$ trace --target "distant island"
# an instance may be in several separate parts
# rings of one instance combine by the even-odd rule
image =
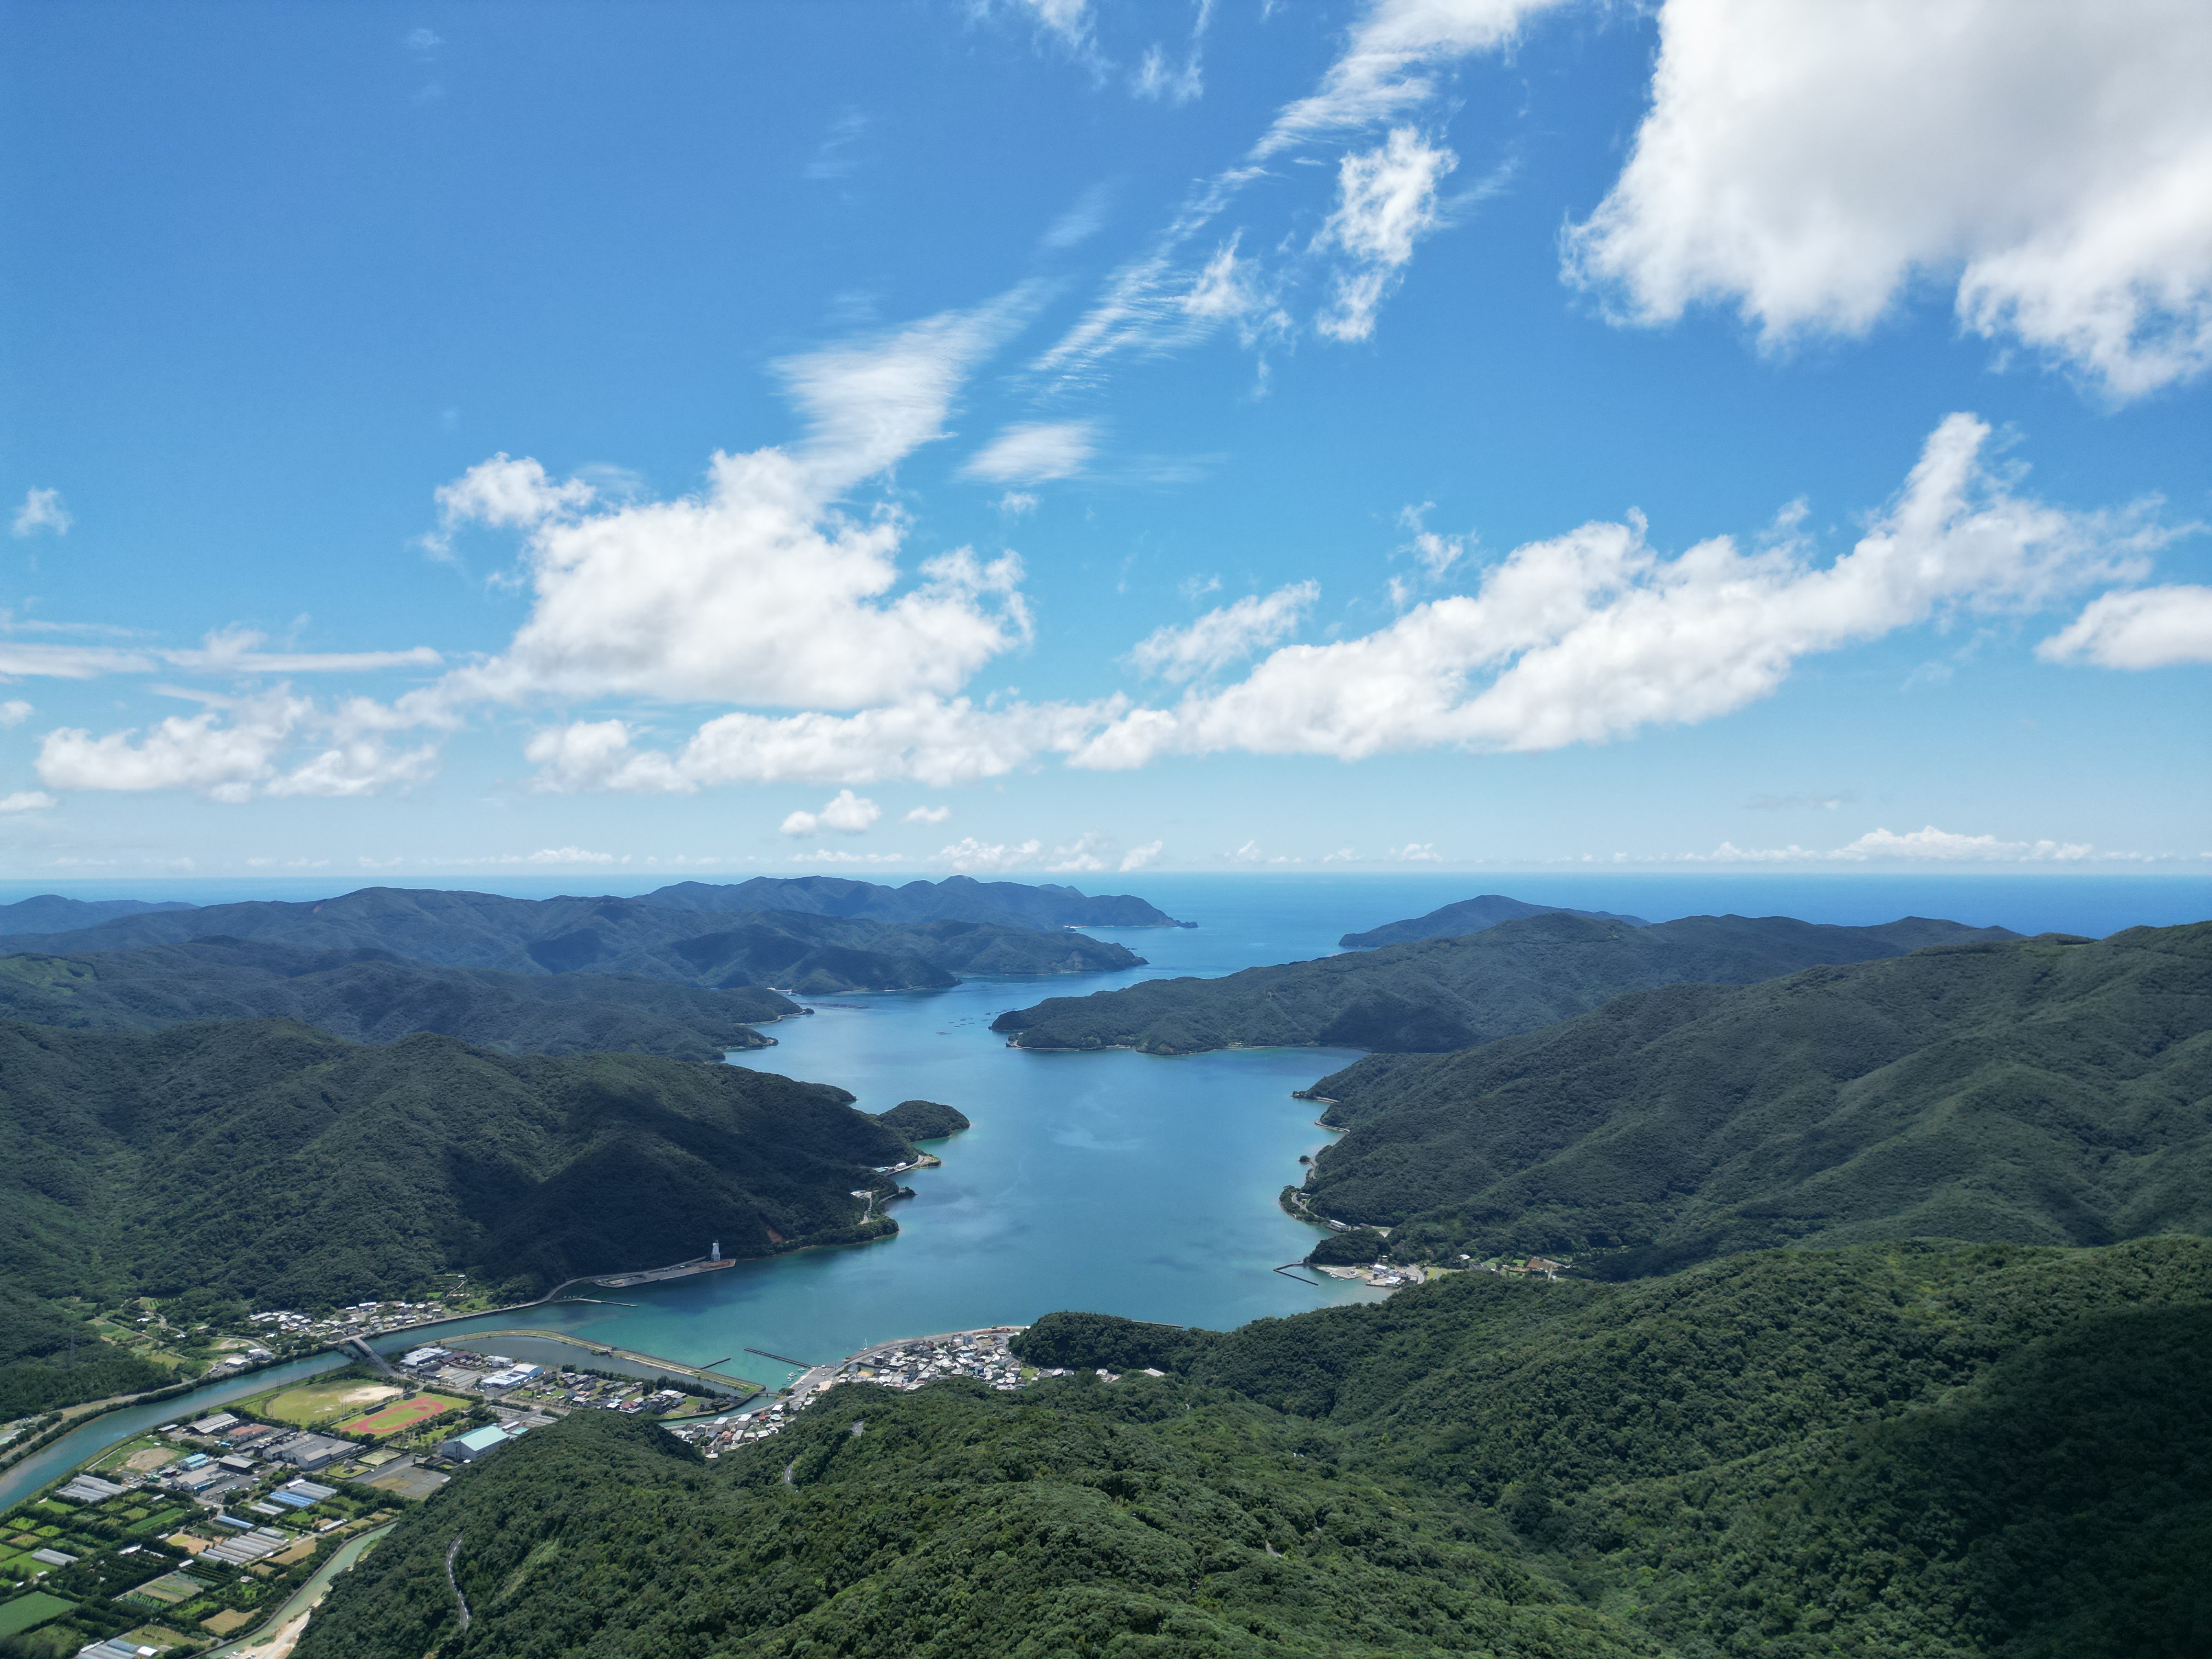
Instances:
[[[805,908],[719,908],[708,900],[751,907],[777,896],[818,902],[823,893],[797,882],[718,889],[690,884],[640,898],[558,898],[535,902],[481,893],[372,888],[314,902],[262,901],[124,915],[58,933],[0,938],[0,952],[80,956],[221,937],[334,951],[378,951],[442,967],[485,969],[526,976],[574,973],[631,975],[713,989],[761,985],[801,994],[944,988],[967,975],[1036,975],[1104,971],[1141,965],[1143,959],[1120,945],[1069,930],[1069,927],[945,915],[927,920],[881,921]],[[1012,901],[978,883],[976,895],[939,883],[939,908],[957,909],[970,896],[980,911],[1005,915]],[[1096,902],[1067,890],[1038,904],[1048,914],[1079,914]],[[1102,902],[1120,915],[1123,900]]]
[[[1059,997],[1000,1015],[992,1027],[1024,1048],[1077,1050],[1123,1046],[1164,1055],[1239,1047],[1314,1045],[1433,1053],[1458,1049],[1542,1027],[1632,990],[1686,981],[1744,984],[1811,966],[1894,957],[1929,945],[2014,938],[2009,932],[1913,917],[1874,927],[1837,927],[1781,917],[1700,916],[1649,926],[1541,911],[1457,938],[1425,940],[1301,963],[1246,969],[1224,977],[1151,980],[1084,997]]]
[[[1648,925],[1643,918],[1612,913],[1534,904],[1498,895],[1486,895],[1440,908],[1422,916],[1389,923],[1366,932],[1345,933],[1338,943],[1346,949],[1368,948],[1434,938],[1462,936],[1509,921],[1537,915],[1559,914],[1596,921],[1620,921],[1637,927]]]

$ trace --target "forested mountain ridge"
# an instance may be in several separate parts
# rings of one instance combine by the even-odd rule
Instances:
[[[2081,1252],[1920,1244],[1750,1255],[1635,1285],[1548,1285],[1469,1273],[1390,1298],[1212,1334],[1048,1316],[1021,1343],[1058,1342],[1062,1364],[1131,1365],[1110,1385],[1089,1372],[1007,1395],[957,1380],[904,1395],[860,1383],[831,1390],[780,1435],[708,1463],[659,1431],[585,1412],[526,1437],[404,1517],[382,1547],[337,1583],[297,1649],[298,1659],[408,1659],[457,1650],[455,1579],[472,1613],[466,1650],[562,1656],[605,1653],[998,1655],[1510,1656],[1515,1659],[1907,1656],[1911,1659],[2121,1659],[2189,1652],[2206,1613],[2199,1566],[2212,1542],[2212,1429],[2198,1382],[2212,1325],[2212,1246],[2172,1238]],[[1122,1355],[1169,1331],[1156,1381]]]
[[[41,934],[87,927],[114,918],[152,912],[182,910],[194,908],[181,902],[150,902],[133,900],[84,901],[52,894],[44,894],[0,906],[0,936]]]
[[[1577,1015],[1627,991],[1678,982],[1748,983],[1810,966],[1893,957],[1931,945],[2015,937],[2008,932],[1913,917],[1875,927],[1837,927],[1780,917],[1698,916],[1647,927],[1547,913],[1504,921],[1471,934],[1242,971],[1219,978],[1155,979],[1083,997],[1058,997],[1001,1015],[992,1025],[1022,1048],[1071,1049],[1127,1047],[1166,1055],[1234,1047],[1319,1045],[1431,1053],[1466,1048]]]
[[[982,882],[957,874],[934,883],[921,879],[894,887],[840,877],[757,878],[730,885],[684,881],[641,896],[644,902],[708,911],[785,910],[902,923],[947,920],[990,922],[1030,927],[1185,926],[1134,895],[1089,896],[1064,884]]]
[[[1559,914],[1595,921],[1619,921],[1638,927],[1649,925],[1643,918],[1613,913],[1535,904],[1500,895],[1485,895],[1442,907],[1421,916],[1388,923],[1368,931],[1346,933],[1338,941],[1343,949],[1368,948],[1434,938],[1455,937],[1482,930],[1503,921],[1536,915]]]
[[[2130,930],[2102,941],[2041,939],[1931,949],[1887,961],[1814,969],[1742,988],[1687,985],[1638,993],[1542,1030],[1444,1056],[1373,1055],[1312,1085],[1329,1123],[1351,1132],[1318,1156],[1302,1195],[1316,1214],[1394,1228],[1391,1253],[1419,1257],[1626,1250],[1618,1267],[1642,1271],[1734,1249],[1921,1236],[2086,1245],[2163,1231],[2212,1231],[2212,924]]]
[[[217,937],[127,951],[63,956],[27,953],[0,957],[0,1017],[86,1030],[149,1031],[182,1023],[229,1018],[295,1018],[352,1042],[386,1043],[416,1031],[433,1031],[502,1053],[651,1052],[701,1060],[770,1044],[753,1024],[802,1012],[798,1005],[763,987],[701,989],[640,977],[585,973],[528,976],[485,969],[437,967],[369,948],[328,950]]]
[[[872,1170],[911,1155],[904,1137],[854,1109],[845,1091],[736,1067],[612,1053],[565,1058],[494,1055],[441,1036],[420,1034],[385,1047],[356,1046],[291,1021],[229,1021],[135,1036],[0,1024],[0,1278],[34,1293],[171,1294],[202,1287],[263,1304],[324,1305],[404,1294],[451,1270],[522,1291],[585,1273],[663,1264],[702,1255],[714,1239],[734,1258],[860,1236],[864,1206],[853,1188],[890,1189]]]
[[[1097,971],[1140,965],[1141,959],[1118,945],[1071,932],[955,920],[893,923],[789,911],[714,912],[641,899],[565,897],[536,902],[469,892],[372,888],[318,902],[252,902],[132,915],[58,934],[0,940],[0,950],[74,955],[222,936],[331,950],[376,949],[430,963],[535,975],[581,971],[634,975],[718,989],[762,984],[807,994],[947,987],[963,975],[1019,975]]]

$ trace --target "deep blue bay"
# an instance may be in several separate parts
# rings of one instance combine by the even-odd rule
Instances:
[[[2096,933],[2212,915],[2212,882],[2151,878],[1729,877],[1549,873],[1322,878],[1141,876],[1084,883],[1086,890],[1136,890],[1197,928],[1098,931],[1149,959],[1139,970],[1047,981],[973,980],[945,992],[825,999],[811,1017],[773,1026],[780,1047],[746,1063],[849,1089],[869,1111],[916,1097],[952,1103],[975,1120],[974,1129],[935,1146],[945,1165],[907,1176],[917,1196],[895,1206],[902,1234],[876,1245],[798,1253],[665,1286],[615,1292],[635,1308],[570,1304],[531,1311],[527,1323],[696,1364],[731,1356],[722,1369],[773,1385],[795,1374],[748,1347],[820,1363],[884,1338],[1031,1320],[1051,1309],[1077,1308],[1217,1328],[1376,1293],[1334,1282],[1312,1286],[1272,1271],[1310,1249],[1314,1231],[1281,1212],[1276,1195],[1302,1176],[1297,1160],[1330,1139],[1292,1093],[1356,1056],[1349,1050],[1282,1049],[1163,1058],[1124,1052],[1046,1055],[1009,1048],[988,1027],[1001,1010],[1158,976],[1214,975],[1333,952],[1339,935],[1486,891],[1658,919],[1725,909],[1860,925],[1918,913],[2033,932]]]

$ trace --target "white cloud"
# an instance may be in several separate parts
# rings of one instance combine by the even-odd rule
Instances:
[[[1128,705],[1119,696],[1099,704],[976,706],[966,699],[930,700],[870,709],[845,716],[812,711],[780,718],[735,712],[706,722],[678,751],[640,750],[635,730],[620,720],[576,723],[538,732],[525,752],[540,769],[537,787],[555,791],[689,792],[705,786],[785,782],[866,784],[902,778],[939,788],[1006,775],[1044,752],[1069,753]]]
[[[1408,505],[1400,511],[1400,525],[1413,534],[1407,550],[1413,553],[1431,579],[1442,578],[1463,556],[1467,548],[1464,537],[1455,535],[1447,536],[1425,528],[1425,514],[1433,508],[1433,502],[1424,502],[1418,506]]]
[[[1869,0],[1847,7],[1779,7],[1758,0],[1665,0],[1651,106],[1627,165],[1601,204],[1566,243],[1570,274],[1617,293],[1634,321],[1665,323],[1698,302],[1735,302],[1771,343],[1812,333],[1863,334],[1920,275],[1954,283],[1961,323],[1990,339],[2020,343],[2076,367],[2121,398],[2202,373],[2212,358],[2212,9],[2182,0]]]
[[[197,715],[170,717],[149,726],[94,737],[86,729],[62,727],[46,735],[36,763],[41,781],[58,789],[130,793],[187,788],[225,804],[241,804],[259,791],[279,796],[358,797],[406,790],[434,775],[438,757],[435,744],[395,750],[386,733],[412,726],[448,724],[443,719],[353,697],[326,712],[281,686],[251,699],[202,698],[210,705]],[[324,744],[285,769],[279,758],[301,738]]]
[[[1042,851],[1042,843],[1035,838],[1018,844],[985,844],[970,836],[941,849],[936,859],[960,874],[1003,872],[1036,863]]]
[[[1285,586],[1266,596],[1247,596],[1225,607],[1216,608],[1184,627],[1164,626],[1136,644],[1128,660],[1139,672],[1180,683],[1215,672],[1289,635],[1320,594],[1318,583],[1310,580]]]
[[[909,810],[901,821],[908,823],[938,824],[947,821],[951,815],[951,810],[949,806],[940,805],[919,805]]]
[[[1434,850],[1432,843],[1409,843],[1390,851],[1385,855],[1391,860],[1401,862],[1426,862],[1439,863],[1444,860]]]
[[[2166,538],[2141,508],[2118,514],[2072,514],[2020,495],[1981,460],[1990,428],[1961,414],[1936,428],[1903,489],[1848,554],[1820,566],[1792,539],[1747,552],[1723,536],[1667,560],[1645,544],[1642,523],[1589,525],[1553,540],[1524,545],[1486,571],[1477,592],[1424,603],[1376,633],[1337,643],[1279,648],[1238,684],[1188,694],[1176,708],[1132,709],[1073,755],[1074,765],[1132,768],[1167,752],[1310,753],[1352,759],[1388,750],[1449,744],[1478,750],[1534,750],[1620,738],[1651,724],[1702,722],[1771,694],[1800,659],[1954,613],[2027,611],[2090,582],[2139,574],[2144,552]]]
[[[1120,872],[1124,873],[1139,870],[1153,863],[1164,850],[1164,841],[1156,840],[1129,849],[1123,854],[1117,867]]]
[[[823,848],[792,855],[792,863],[823,863],[881,865],[905,862],[907,855],[896,853],[860,853],[840,849]]]
[[[848,788],[842,790],[815,813],[795,810],[786,817],[780,827],[782,834],[796,836],[811,836],[825,829],[845,834],[860,834],[881,817],[881,808],[872,799],[857,796]]]
[[[1681,861],[1695,863],[1753,864],[1892,861],[1949,863],[2079,863],[2091,860],[2144,862],[2142,855],[2127,853],[2100,853],[2089,842],[2060,842],[2053,840],[2008,841],[1990,834],[1969,836],[1929,826],[1901,835],[1879,827],[1835,849],[1807,848],[1793,843],[1784,848],[1741,848],[1725,840],[1711,854],[1683,855]]]
[[[1319,137],[1372,127],[1427,103],[1438,92],[1431,75],[1460,58],[1509,46],[1527,21],[1565,2],[1561,0],[1375,0],[1352,33],[1346,50],[1331,65],[1316,93],[1284,108],[1253,152],[1256,160]]]
[[[2046,840],[2032,842],[2004,842],[1991,835],[1969,836],[1944,831],[1930,824],[1921,830],[1898,836],[1886,829],[1875,829],[1835,851],[1832,857],[1855,861],[1874,859],[1897,859],[1925,861],[2078,861],[2091,856],[2095,849],[2087,843],[2059,843]]]
[[[441,513],[441,528],[424,538],[424,545],[437,556],[448,556],[452,535],[461,526],[471,523],[505,528],[530,528],[562,514],[580,510],[597,495],[592,483],[577,478],[556,484],[534,457],[515,460],[501,451],[490,459],[477,464],[454,482],[433,492]]]
[[[1249,345],[1284,324],[1259,275],[1234,258],[1217,250],[1201,271],[1193,271],[1182,252],[1254,180],[1278,176],[1267,162],[1280,152],[1322,139],[1342,140],[1410,117],[1441,98],[1437,72],[1469,53],[1509,46],[1526,21],[1566,0],[1376,0],[1366,9],[1314,94],[1284,107],[1243,161],[1198,183],[1144,252],[1114,271],[1084,315],[1031,368],[1069,386],[1091,383],[1109,357],[1126,350],[1160,352],[1194,343],[1228,320],[1237,321]],[[1356,280],[1365,264],[1351,272],[1350,305],[1331,314],[1341,324],[1371,312]],[[1378,304],[1399,262],[1373,283]]]
[[[1039,499],[1034,493],[1009,489],[995,504],[998,511],[1007,519],[1018,519],[1034,513],[1039,505]]]
[[[533,864],[572,866],[585,865],[611,865],[620,861],[611,854],[568,846],[556,848],[544,848],[526,855],[524,861]]]
[[[1053,852],[1054,862],[1046,866],[1052,872],[1095,872],[1109,869],[1115,854],[1108,839],[1096,832],[1085,832],[1071,845],[1054,847]]]
[[[1069,477],[1079,471],[1096,451],[1095,431],[1091,422],[1028,422],[1012,426],[970,459],[962,471],[962,476],[998,483],[1030,483]]]
[[[1362,154],[1346,155],[1340,163],[1338,206],[1316,239],[1318,245],[1340,249],[1349,260],[1334,276],[1333,307],[1317,320],[1322,333],[1343,342],[1370,337],[1376,313],[1389,289],[1412,257],[1415,241],[1437,226],[1437,182],[1457,166],[1458,157],[1449,149],[1430,144],[1412,127],[1393,129],[1383,144]]]
[[[12,727],[21,724],[34,712],[32,703],[20,699],[13,699],[0,702],[0,728]]]
[[[42,791],[17,791],[0,798],[0,815],[51,809],[59,805],[56,798]]]
[[[848,177],[860,167],[860,159],[852,152],[870,125],[869,117],[858,110],[848,110],[833,121],[829,132],[812,159],[803,170],[803,176],[811,180],[825,181]]]
[[[1044,246],[1059,251],[1077,246],[1097,234],[1106,224],[1113,191],[1110,186],[1101,183],[1086,189],[1073,205],[1048,228],[1042,239]]]
[[[164,650],[161,659],[171,665],[203,672],[232,674],[369,672],[398,666],[438,667],[443,660],[440,653],[427,646],[394,651],[343,653],[266,652],[258,648],[267,641],[264,633],[234,627],[207,633],[199,650]]]
[[[27,538],[44,530],[58,537],[65,536],[73,524],[73,516],[64,507],[58,489],[35,487],[29,489],[13,520],[12,533],[17,538]]]
[[[628,696],[816,708],[862,707],[951,692],[991,658],[1026,641],[1030,627],[1016,555],[984,562],[965,548],[924,562],[919,583],[894,597],[904,520],[889,507],[859,520],[832,505],[839,495],[939,435],[961,379],[1018,319],[1022,302],[1011,296],[971,313],[950,313],[879,338],[786,361],[778,369],[811,427],[804,445],[714,457],[702,493],[673,501],[593,504],[575,485],[556,485],[518,462],[486,463],[456,486],[448,515],[526,527],[526,563],[536,604],[505,653],[447,680],[453,700]]]
[[[445,44],[444,40],[427,27],[417,27],[408,33],[403,39],[402,44],[406,50],[417,54],[428,54]]]
[[[2212,586],[2172,585],[2106,593],[2092,601],[2075,622],[2037,647],[2038,656],[2056,662],[2087,662],[2109,668],[2140,670],[2190,663],[2212,663]]]
[[[255,786],[275,774],[274,756],[289,742],[305,712],[305,703],[281,692],[264,699],[236,706],[228,722],[212,708],[193,716],[172,716],[138,732],[128,729],[96,738],[82,728],[59,728],[45,736],[36,765],[42,782],[65,790],[137,792],[189,788],[229,805],[250,799]]]

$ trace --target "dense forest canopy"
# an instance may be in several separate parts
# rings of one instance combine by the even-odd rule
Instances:
[[[1391,1226],[1393,1255],[1449,1260],[1456,1255],[1626,1249],[1626,1266],[1646,1270],[1737,1248],[1922,1236],[2089,1244],[2165,1231],[2212,1231],[2212,924],[2127,931],[2100,943],[2050,938],[1932,949],[1887,961],[1814,969],[1743,988],[1686,985],[1638,994],[1535,1033],[1441,1057],[1374,1055],[1313,1085],[1330,1122],[1351,1132],[1317,1158],[1304,1194],[1314,1212],[1341,1220]]]
[[[1344,949],[1368,948],[1430,939],[1462,936],[1508,921],[1536,915],[1559,914],[1599,921],[1615,921],[1638,927],[1648,925],[1643,918],[1613,913],[1535,904],[1494,893],[1451,903],[1419,916],[1395,921],[1369,930],[1345,933],[1338,942]]]
[[[0,1277],[45,1298],[79,1291],[168,1295],[202,1287],[264,1305],[319,1306],[402,1293],[455,1269],[494,1285],[534,1291],[574,1275],[665,1264],[701,1255],[718,1238],[726,1256],[760,1256],[792,1245],[860,1237],[864,1205],[854,1188],[890,1189],[873,1170],[913,1155],[906,1139],[853,1108],[845,1091],[758,1072],[640,1055],[499,1056],[428,1034],[382,1047],[355,1046],[295,1022],[234,1021],[136,1036],[0,1024]]]
[[[580,972],[637,975],[703,988],[769,985],[811,994],[858,989],[929,988],[952,985],[961,975],[1059,974],[1132,967],[1142,961],[1122,946],[1066,929],[949,918],[899,923],[793,910],[721,911],[647,898],[563,898],[534,901],[477,893],[374,888],[316,902],[253,902],[126,915],[65,933],[0,941],[0,949],[66,955],[120,951],[220,936],[335,951],[369,948],[444,967],[482,968],[527,975]]]
[[[386,1545],[336,1586],[297,1650],[298,1659],[419,1659],[425,1653],[1020,1655],[1482,1655],[1564,1659],[1662,1655],[2130,1659],[2196,1651],[2212,1612],[2200,1568],[2212,1546],[2212,1432],[2198,1381],[2212,1340],[2212,1246],[2172,1238],[2086,1251],[1923,1245],[1754,1254],[1633,1286],[1527,1283],[1473,1273],[1364,1305],[1204,1334],[1089,1316],[1040,1322],[1062,1362],[1166,1370],[1107,1382],[1087,1372],[1008,1396],[958,1380],[902,1394],[861,1383],[833,1389],[781,1435],[709,1463],[656,1430],[586,1412],[526,1437],[404,1519]],[[446,1565],[474,1616],[464,1644]]]
[[[1002,1015],[993,1025],[1023,1048],[1066,1050],[1125,1046],[1164,1054],[1236,1047],[1317,1045],[1419,1052],[1448,1051],[1543,1027],[1629,991],[1677,982],[1748,983],[1817,964],[1853,963],[1896,956],[1932,945],[2014,937],[2007,932],[1912,917],[1875,927],[1837,927],[1780,917],[1698,916],[1653,926],[1547,912],[1499,922],[1474,933],[1239,972],[1216,979],[1155,979],[1083,997],[1058,997]]]
[[[799,1006],[765,987],[702,989],[639,977],[586,973],[535,976],[415,963],[374,948],[323,949],[220,937],[71,957],[31,953],[0,957],[0,1018],[88,1030],[149,1031],[179,1024],[226,1018],[293,1018],[350,1041],[386,1043],[416,1031],[433,1031],[502,1053],[650,1052],[702,1060],[770,1043],[752,1024],[800,1012]]]

